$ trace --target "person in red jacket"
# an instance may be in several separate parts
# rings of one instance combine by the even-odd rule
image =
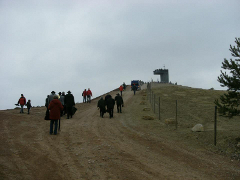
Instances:
[[[121,95],[122,96],[123,87],[122,84],[119,88]]]
[[[60,119],[61,111],[62,109],[63,111],[63,107],[61,103],[58,99],[58,97],[59,96],[55,95],[49,105],[48,108],[50,112],[49,119],[51,120],[50,123],[50,134],[52,134],[53,132],[53,124],[55,124],[54,132],[54,136],[55,135],[57,134],[58,120]]]
[[[23,110],[24,105],[26,105],[26,99],[22,93],[21,96],[18,102],[18,106],[20,103],[21,108],[20,113],[24,113]]]
[[[83,98],[83,103],[86,103],[87,92],[86,89],[85,89],[82,94]]]
[[[90,103],[91,101],[92,92],[91,92],[90,88],[88,88],[87,95],[87,102]]]

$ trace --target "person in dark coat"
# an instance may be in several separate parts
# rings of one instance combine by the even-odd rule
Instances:
[[[49,103],[49,99],[48,101],[49,98],[49,95],[47,95],[47,97],[45,101],[45,106],[48,110]]]
[[[117,105],[118,114],[119,112],[122,113],[122,109],[121,108],[123,105],[123,99],[120,95],[119,93],[115,96],[115,100]]]
[[[111,97],[110,93],[109,95],[108,93],[105,97],[105,102]]]
[[[64,101],[65,95],[64,97],[60,91],[59,93],[59,100],[63,106],[64,108]],[[61,112],[61,116],[63,116],[63,109]]]
[[[64,103],[63,107],[64,107],[63,111],[63,115],[67,114],[66,113],[66,107],[65,103]],[[62,92],[62,96],[64,97],[64,102],[65,102],[65,92]]]
[[[49,120],[49,108],[48,110],[49,102],[49,95],[47,95],[47,97],[45,101],[45,107],[47,108],[46,111],[45,116],[45,120]]]
[[[134,92],[134,96],[137,89],[137,86],[134,84],[133,84],[132,89]]]
[[[75,104],[74,97],[71,93],[70,91],[66,92],[69,94],[65,95],[64,103],[66,106],[67,115],[67,119],[69,119],[70,116],[72,118],[73,113],[72,115],[72,109]]]
[[[30,114],[30,110],[32,106],[31,105],[31,100],[28,100],[27,104],[28,114]]]
[[[54,135],[58,134],[57,133],[58,121],[60,118],[61,110],[63,110],[63,107],[61,103],[58,99],[58,96],[56,95],[52,98],[54,98],[50,103],[48,107],[48,108],[50,112],[49,119],[51,120],[50,123],[50,134],[52,134],[53,132],[53,124],[55,124],[54,133]]]
[[[105,101],[102,96],[98,102],[98,106],[97,104],[98,109],[100,109],[100,117],[102,117],[102,119],[105,112],[106,112],[105,105]]]
[[[108,93],[105,97],[105,106],[107,106],[106,101],[107,103],[107,100],[112,96],[109,94]],[[108,112],[108,109],[105,111]]]
[[[111,94],[107,99],[106,103],[107,107],[107,110],[109,113],[111,119],[113,116],[113,111],[115,103],[115,101],[112,97]]]
[[[124,81],[123,86],[124,90],[126,90],[126,85]]]

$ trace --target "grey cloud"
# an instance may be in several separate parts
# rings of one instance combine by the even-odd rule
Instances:
[[[75,94],[77,101],[81,101],[81,92],[86,88],[92,88],[94,96],[100,95],[117,87],[123,82],[129,84],[132,79],[139,79],[147,81],[160,79],[153,75],[153,70],[166,66],[170,73],[170,80],[179,84],[196,87],[221,89],[217,80],[223,59],[231,57],[229,50],[229,45],[234,43],[234,38],[239,36],[239,18],[238,8],[240,4],[238,1],[220,1],[216,2],[202,1],[143,1],[72,1],[10,1],[2,0],[0,7],[0,22],[1,38],[0,49],[1,55],[0,59],[1,65],[0,77],[3,93],[6,97],[6,101],[0,104],[1,109],[12,107],[18,97],[22,93],[31,98],[34,105],[43,105],[45,97],[53,90],[57,92],[70,90]]]

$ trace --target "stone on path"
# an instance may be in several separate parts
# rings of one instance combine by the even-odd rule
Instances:
[[[150,108],[146,107],[145,108],[144,106],[143,111],[150,111]]]
[[[204,130],[204,128],[202,124],[196,124],[192,129],[193,132],[203,132]]]
[[[167,118],[169,119],[165,119],[165,124],[169,124],[167,125],[172,124],[176,124],[176,119],[174,118]]]

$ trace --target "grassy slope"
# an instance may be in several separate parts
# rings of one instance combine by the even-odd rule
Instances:
[[[214,100],[218,98],[225,91],[213,90],[206,90],[180,86],[159,84],[152,84],[152,91],[155,96],[155,115],[158,120],[158,102],[160,96],[160,111],[161,119],[159,122],[169,131],[166,131],[177,138],[184,139],[185,143],[198,144],[203,147],[216,152],[229,156],[234,159],[240,159],[240,147],[237,147],[238,142],[240,142],[240,120],[239,116],[230,119],[219,115],[217,117],[217,146],[214,146],[214,121],[215,107]],[[177,110],[178,108],[178,129],[176,130],[174,125],[165,125],[164,121],[169,118],[176,118],[176,99],[178,105]],[[203,124],[205,132],[192,132],[191,129],[195,124]],[[150,93],[148,91],[148,101],[150,97]]]

